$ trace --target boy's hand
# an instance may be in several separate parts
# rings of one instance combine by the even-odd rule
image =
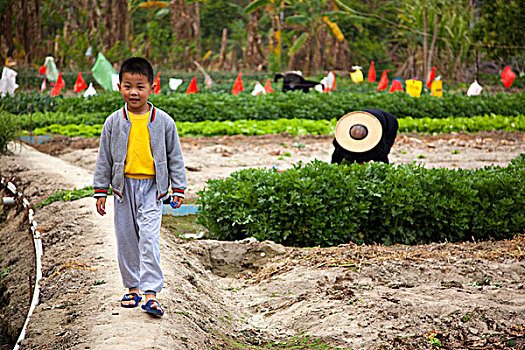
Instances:
[[[173,196],[171,201],[170,204],[173,209],[177,209],[178,208],[183,204],[184,200],[184,198],[176,196]]]
[[[96,203],[96,208],[98,213],[102,216],[103,216],[106,214],[105,209],[106,197],[98,197]]]

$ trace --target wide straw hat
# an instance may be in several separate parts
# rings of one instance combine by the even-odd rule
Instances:
[[[360,153],[368,151],[375,147],[380,142],[382,135],[382,127],[380,121],[375,116],[370,113],[362,111],[355,111],[347,114],[340,118],[335,129],[335,137],[338,143],[345,149],[352,152]],[[365,136],[360,139],[357,139],[351,136],[351,131],[354,126],[363,126],[366,130]]]

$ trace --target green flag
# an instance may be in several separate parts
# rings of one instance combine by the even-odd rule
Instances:
[[[55,64],[54,59],[53,57],[49,56],[45,58],[45,62],[44,64],[46,68],[46,78],[50,81],[56,82],[58,77],[58,71]]]
[[[96,82],[102,86],[105,90],[112,91],[112,74],[118,74],[114,69],[109,61],[105,57],[102,53],[98,53],[97,59],[94,66],[92,67],[93,77]]]

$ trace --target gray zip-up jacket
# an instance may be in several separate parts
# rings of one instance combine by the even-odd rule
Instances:
[[[174,195],[184,198],[184,192],[186,188],[186,173],[179,138],[174,120],[166,112],[154,107],[149,101],[150,113],[148,125],[150,136],[152,153],[155,165],[155,175],[157,187],[157,198],[159,202],[168,198],[170,185]],[[115,195],[121,198],[126,195],[123,191],[124,183],[124,168],[127,152],[129,133],[132,124],[129,118],[126,104],[123,108],[111,114],[106,120],[103,127],[100,140],[100,146],[95,168],[94,181],[94,197],[106,197],[110,184]]]

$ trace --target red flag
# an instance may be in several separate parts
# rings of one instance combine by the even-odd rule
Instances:
[[[386,90],[388,86],[388,81],[387,72],[389,72],[389,70],[388,70],[383,71],[383,72],[378,85],[377,91],[379,91]]]
[[[43,74],[45,75],[47,71],[47,69],[45,65],[46,64],[42,65],[39,69],[39,73]]]
[[[242,77],[242,72],[238,74],[238,75],[236,78],[231,91],[232,94],[237,95],[242,91],[244,91],[243,83],[242,80],[241,75]]]
[[[393,93],[397,91],[404,91],[400,80],[398,79],[394,79],[392,82],[391,86],[389,90],[390,93]]]
[[[159,71],[156,76],[153,82],[154,86],[154,93],[156,94],[160,94],[161,92],[160,80],[160,76],[161,72]]]
[[[195,75],[189,84],[187,89],[186,94],[193,94],[199,91],[196,80],[196,76]]]
[[[87,88],[88,87],[84,80],[81,72],[79,72],[73,89],[74,91],[74,92],[78,93]]]
[[[430,76],[428,81],[426,85],[426,86],[429,90],[431,87],[432,82],[436,77],[435,71],[438,69],[435,67],[434,66],[431,70]]]
[[[264,88],[266,92],[266,93],[270,93],[274,92],[274,88],[273,90],[271,83],[270,78],[268,78],[264,87]]]
[[[371,61],[371,65],[368,74],[368,82],[375,82],[376,80],[376,74],[374,65],[374,61]]]
[[[41,86],[41,92],[44,92],[46,89],[47,88],[46,83],[46,78],[44,78],[42,83]]]
[[[59,73],[57,80],[51,92],[51,96],[54,97],[59,95],[61,90],[61,89],[65,87],[65,83],[62,77],[62,73]]]
[[[510,88],[512,84],[516,77],[516,74],[511,70],[510,66],[506,66],[501,74],[502,81],[505,87],[506,88]]]

